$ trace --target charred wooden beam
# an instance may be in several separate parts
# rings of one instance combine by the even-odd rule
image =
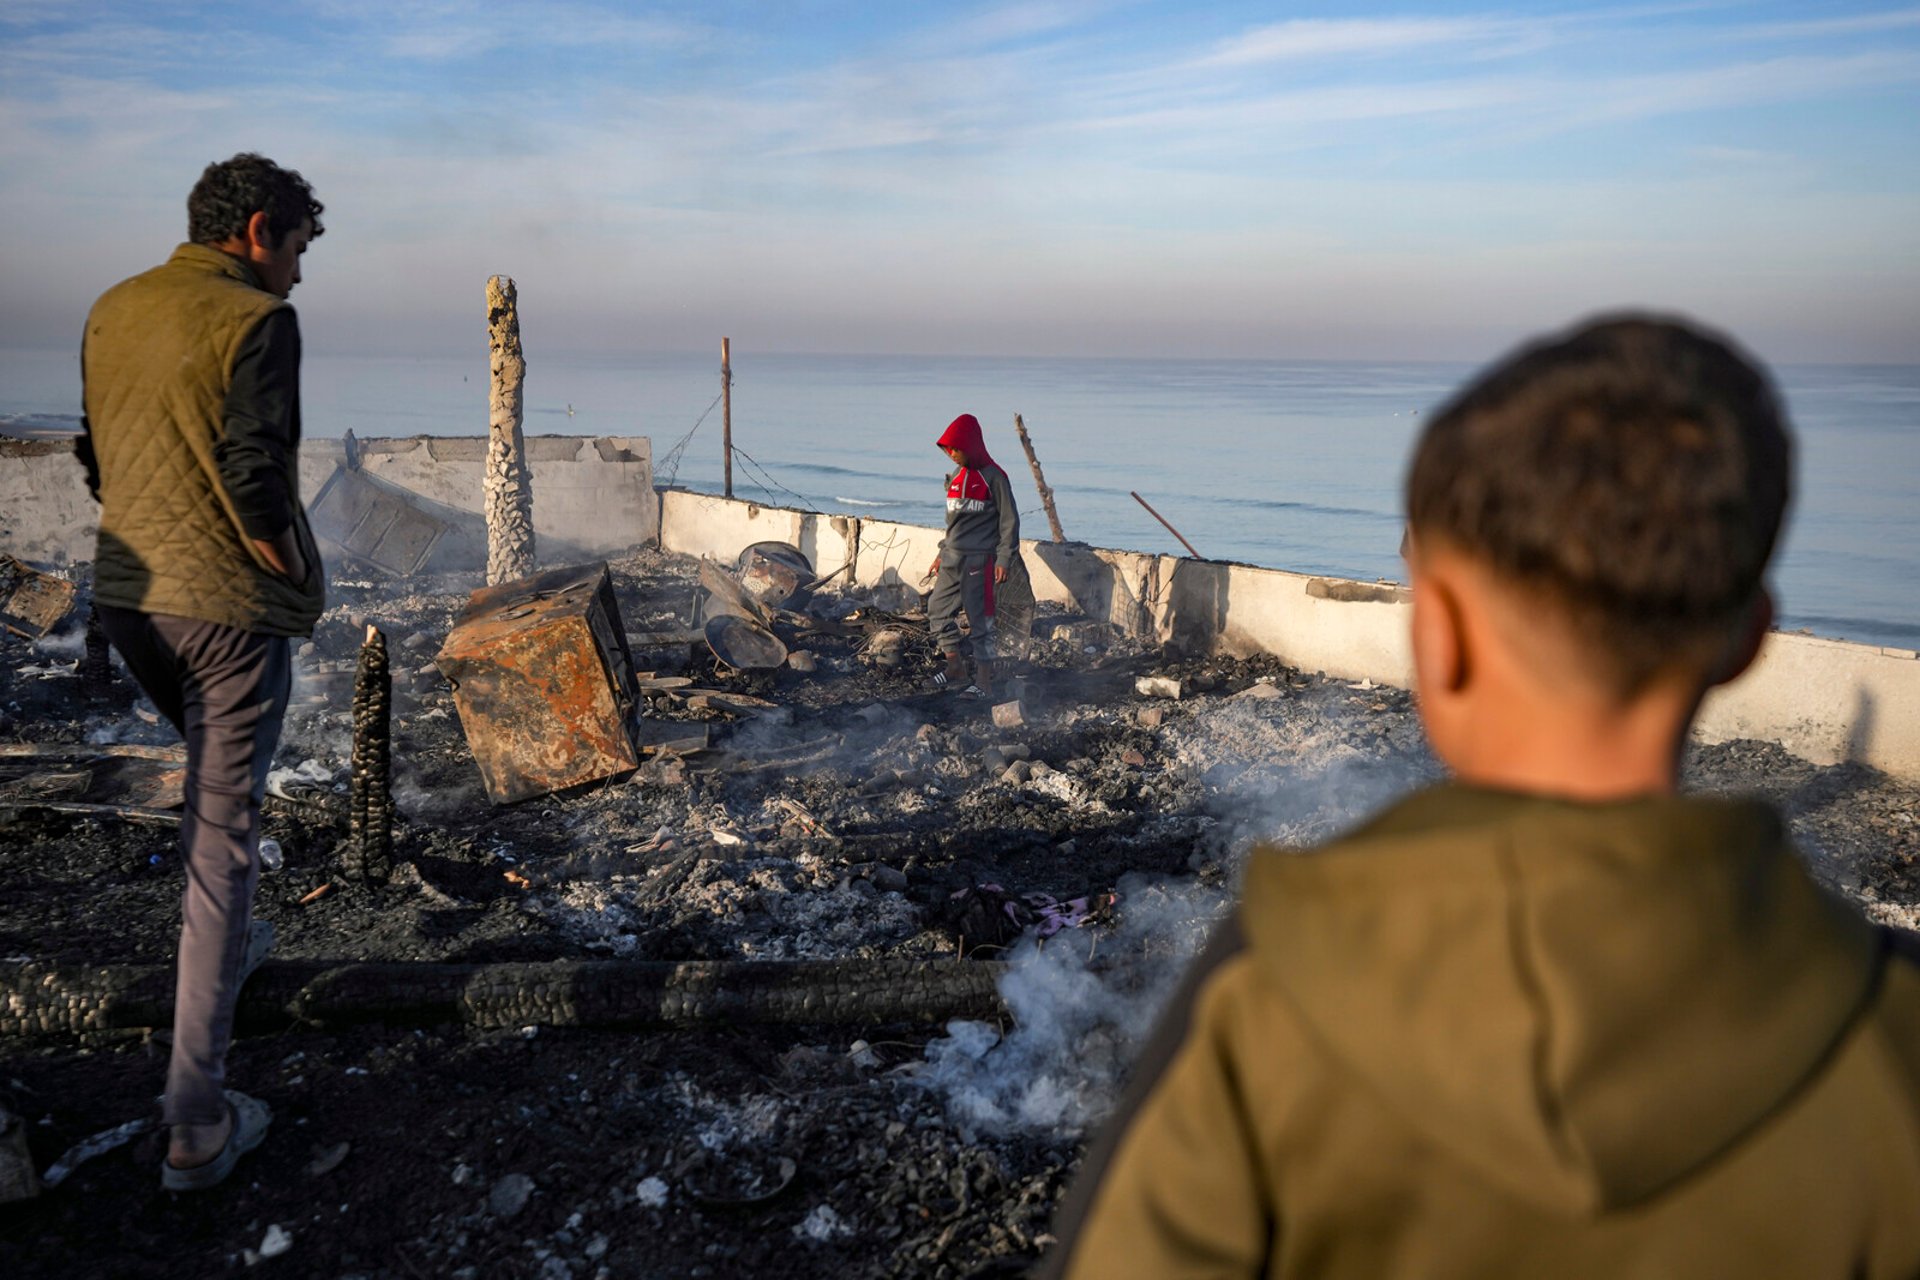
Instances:
[[[343,872],[347,879],[384,882],[390,877],[394,808],[390,784],[391,756],[391,677],[384,635],[370,625],[360,653],[352,707],[353,739],[349,801],[349,839],[343,851]]]
[[[1004,965],[962,960],[852,959],[825,961],[558,961],[539,963],[456,964],[311,961],[268,962],[249,978],[239,997],[236,1024],[245,1029],[279,1029],[295,1023],[330,1027],[355,1024],[657,1028],[729,1023],[846,1024],[937,1024],[952,1018],[986,1018],[1005,1013],[995,986]],[[172,1025],[175,976],[172,965],[98,966],[29,963],[0,964],[0,1036],[65,1034]]]
[[[96,609],[89,606],[84,643],[84,657],[80,667],[84,696],[90,705],[103,705],[111,700],[113,692],[113,673],[110,655],[110,645]]]

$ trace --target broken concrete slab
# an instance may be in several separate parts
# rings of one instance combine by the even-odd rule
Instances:
[[[344,464],[335,467],[308,509],[314,533],[332,543],[352,560],[401,578],[424,571],[442,542],[465,522],[469,539],[476,532],[484,540],[484,526],[474,516],[433,502],[394,483],[384,481]],[[439,567],[453,568],[453,561]]]
[[[1136,692],[1142,696],[1179,700],[1184,696],[1185,688],[1183,681],[1176,677],[1160,676],[1144,676],[1137,678],[1135,684]]]
[[[659,527],[659,498],[652,485],[651,446],[645,438],[526,436],[523,443],[534,490],[542,496],[532,515],[540,553],[550,562],[584,562],[656,540]],[[459,512],[460,524],[439,546],[428,569],[482,567],[485,563],[483,496],[489,439],[484,435],[465,437],[368,438],[354,442],[359,473],[409,492],[441,512]],[[301,448],[303,494],[311,507],[314,485],[346,458],[342,439],[306,439]],[[477,545],[466,533],[468,519],[480,523]]]

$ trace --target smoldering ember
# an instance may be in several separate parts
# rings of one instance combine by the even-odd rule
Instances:
[[[0,1269],[9,1275],[210,1274],[262,1262],[298,1276],[979,1276],[1023,1273],[1047,1248],[1050,1218],[1160,1001],[1231,900],[1238,868],[1255,842],[1307,848],[1437,772],[1404,685],[1399,588],[1034,542],[1030,641],[991,699],[939,690],[916,573],[935,534],[654,488],[647,442],[529,438],[537,573],[483,589],[482,441],[312,442],[312,506],[331,532],[329,610],[299,655],[296,694],[268,792],[259,912],[279,928],[277,951],[244,990],[230,1073],[276,1111],[270,1139],[216,1195],[163,1194],[154,1097],[164,1066],[180,888],[178,743],[89,631],[85,517],[57,441],[7,445],[8,633],[0,660],[0,1060]],[[1883,921],[1912,927],[1919,899],[1913,655],[1778,636],[1782,666],[1711,715],[1685,763],[1689,786],[1778,801],[1816,872]],[[1810,691],[1830,712],[1792,702],[1817,658],[1884,709],[1864,733],[1831,682]]]

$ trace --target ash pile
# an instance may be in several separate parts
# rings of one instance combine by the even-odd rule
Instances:
[[[1276,659],[1185,656],[1145,647],[1101,623],[1037,606],[1022,659],[990,697],[937,689],[923,608],[910,589],[857,587],[774,544],[724,566],[649,550],[473,591],[470,577],[335,576],[331,609],[299,654],[296,691],[270,785],[266,831],[276,850],[256,908],[280,930],[276,957],[247,988],[230,1069],[283,1118],[247,1173],[218,1198],[175,1203],[152,1188],[161,1136],[130,1100],[151,1095],[165,1061],[163,1003],[178,922],[178,759],[171,735],[86,638],[84,567],[33,593],[71,611],[12,633],[0,658],[0,955],[14,977],[0,1020],[21,1009],[20,981],[118,981],[115,995],[0,1036],[0,1107],[37,1170],[80,1152],[56,1186],[0,1210],[0,1265],[8,1274],[214,1272],[269,1259],[285,1273],[316,1276],[1019,1275],[1044,1252],[1051,1215],[1162,1000],[1231,900],[1238,867],[1255,842],[1312,846],[1397,794],[1438,776],[1406,692],[1291,670]],[[1695,786],[1770,793],[1822,873],[1884,919],[1907,920],[1920,893],[1917,792],[1857,766],[1813,767],[1768,744],[1733,743],[1692,753]]]

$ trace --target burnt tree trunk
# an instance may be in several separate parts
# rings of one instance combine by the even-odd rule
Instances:
[[[531,484],[523,434],[523,388],[525,369],[517,311],[517,289],[512,279],[497,275],[488,280],[487,293],[491,375],[489,445],[483,493],[488,537],[487,584],[492,585],[528,576],[535,570],[535,552]]]
[[[1015,414],[1016,433],[1029,462],[1049,525],[1052,539],[1056,543],[1066,542],[1063,528],[1056,509],[1053,490],[1045,481],[1042,468],[1020,414]]]
[[[343,853],[343,873],[348,880],[386,881],[390,878],[394,808],[391,791],[391,677],[384,635],[370,625],[359,656],[352,707],[353,731],[349,801],[349,837]]]
[[[248,979],[239,997],[235,1024],[248,1029],[285,1028],[290,1022],[329,1027],[357,1023],[432,1025],[458,1023],[491,1028],[531,1025],[613,1028],[669,1027],[721,1023],[871,1024],[936,1024],[958,1017],[985,1018],[1005,1013],[995,986],[1003,964],[955,960],[859,959],[832,961],[559,961],[539,963],[452,964],[321,961],[267,962]],[[29,963],[0,964],[0,1036],[62,1034],[172,1025],[175,972],[172,965],[98,966]]]

